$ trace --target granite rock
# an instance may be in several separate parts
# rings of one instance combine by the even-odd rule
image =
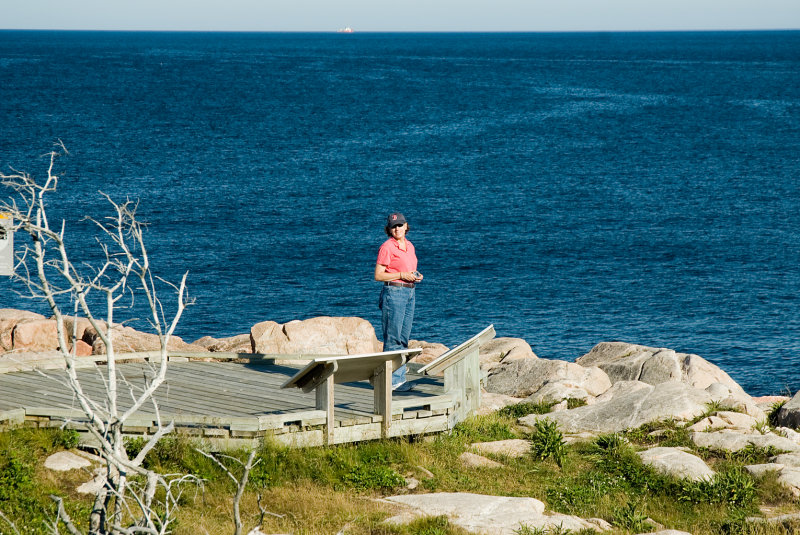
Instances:
[[[409,508],[406,513],[387,520],[387,523],[406,523],[421,516],[447,516],[451,523],[469,532],[487,535],[515,535],[523,525],[530,528],[551,529],[559,527],[563,530],[579,531],[583,529],[610,530],[610,525],[599,519],[586,520],[573,516],[561,514],[546,514],[544,503],[533,498],[488,496],[468,493],[431,493],[394,496],[386,498],[388,502],[404,505]]]
[[[790,440],[771,433],[763,435],[755,433],[744,433],[727,430],[722,431],[708,432],[693,432],[691,435],[692,440],[697,446],[733,452],[738,451],[750,445],[757,447],[764,448],[772,446],[781,451],[796,452],[800,451],[800,446]]]
[[[612,382],[637,380],[653,385],[668,382],[682,382],[695,388],[704,389],[715,383],[720,383],[726,386],[735,394],[745,394],[744,390],[725,372],[715,365],[696,355],[680,353],[664,348],[654,348],[622,342],[603,342],[594,347],[590,352],[575,361],[582,366],[598,366],[607,373]]]
[[[249,334],[240,334],[229,337],[219,338],[214,338],[210,336],[203,337],[193,342],[193,345],[200,346],[211,352],[252,353],[252,346]]]
[[[67,451],[59,451],[47,457],[45,461],[44,466],[49,469],[55,471],[67,471],[75,469],[86,468],[90,467],[91,465],[90,461],[71,452]]]
[[[694,481],[709,479],[714,476],[715,472],[700,458],[679,448],[669,447],[656,447],[636,453],[642,460],[644,464],[651,466],[659,472],[681,479],[688,479]]]
[[[800,391],[792,397],[792,398],[781,407],[777,414],[777,421],[780,426],[796,429],[800,427]]]
[[[516,397],[528,397],[535,393],[548,383],[560,383],[565,386],[581,388],[592,396],[596,396],[606,391],[612,385],[608,377],[603,371],[596,367],[585,367],[565,361],[535,358],[517,360],[501,364],[490,371],[486,384],[486,390],[490,392],[499,393]]]
[[[746,414],[728,411],[720,411],[715,414],[700,420],[688,429],[692,431],[705,431],[709,429],[713,430],[730,429],[745,432],[752,432],[757,423],[756,419]]]
[[[563,433],[574,434],[587,432],[592,433],[606,433],[617,432],[630,428],[636,428],[646,423],[671,418],[677,420],[689,420],[705,412],[710,397],[708,393],[678,382],[668,382],[616,394],[609,400],[569,410],[543,415],[529,415],[518,420],[521,425],[532,428],[536,420],[543,418],[549,418],[556,421]]]

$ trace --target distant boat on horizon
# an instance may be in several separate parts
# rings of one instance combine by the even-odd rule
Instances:
[[[347,27],[339,29],[337,32],[338,33],[353,33],[354,31],[351,27],[347,26]]]

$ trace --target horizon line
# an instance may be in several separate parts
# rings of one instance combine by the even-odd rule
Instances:
[[[0,28],[0,31],[27,31],[36,32],[43,31],[82,32],[114,32],[137,33],[280,33],[284,34],[299,33],[339,34],[352,36],[358,34],[454,34],[465,33],[484,34],[583,33],[688,33],[711,32],[789,32],[800,31],[800,28],[710,28],[688,29],[585,29],[533,30],[354,30],[350,32],[343,32],[339,29],[327,30],[222,30],[196,29],[119,29],[97,28]]]

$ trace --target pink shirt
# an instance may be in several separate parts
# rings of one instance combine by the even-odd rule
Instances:
[[[390,238],[382,244],[379,250],[377,260],[377,264],[386,266],[386,273],[411,272],[417,270],[417,260],[414,247],[412,243],[405,239],[406,249],[404,252],[400,247],[398,241],[393,238]]]

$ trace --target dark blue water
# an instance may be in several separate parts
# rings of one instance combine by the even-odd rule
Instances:
[[[524,337],[541,357],[573,360],[602,340],[621,340],[696,353],[722,366],[753,395],[800,389],[800,265],[800,32],[535,34],[253,34],[19,32],[0,32],[0,164],[43,174],[46,162],[38,157],[61,138],[71,153],[57,163],[62,176],[52,210],[67,220],[76,258],[93,258],[90,226],[79,218],[107,213],[97,191],[140,199],[139,216],[150,223],[147,237],[156,272],[173,281],[188,269],[190,289],[198,304],[188,310],[179,331],[187,339],[243,333],[258,321],[356,314],[378,324],[378,285],[371,279],[385,213],[404,211],[426,280],[418,290],[414,338],[456,344],[492,322],[500,336]],[[1,280],[0,307],[43,308],[16,296],[7,280]]]

